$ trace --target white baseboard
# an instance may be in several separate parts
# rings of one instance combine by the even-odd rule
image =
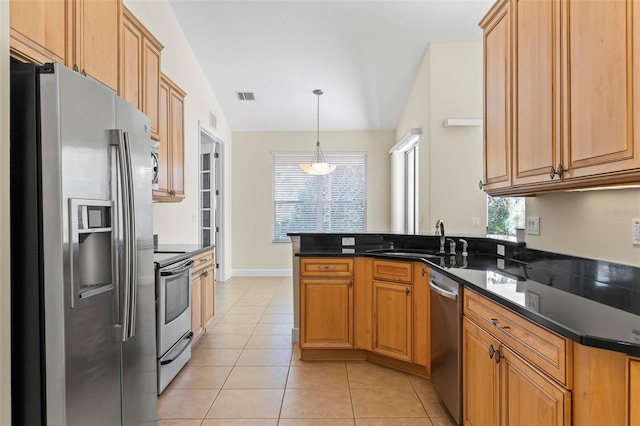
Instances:
[[[292,269],[236,269],[232,271],[232,276],[237,277],[292,277]]]

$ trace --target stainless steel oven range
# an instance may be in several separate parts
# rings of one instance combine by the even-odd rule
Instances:
[[[156,263],[157,316],[158,395],[160,394],[177,374],[191,357],[191,344],[193,337],[191,330],[191,296],[190,273],[194,263],[191,259],[187,258],[161,267]],[[153,256],[157,263],[161,257],[175,257],[176,255],[162,255],[157,254]]]

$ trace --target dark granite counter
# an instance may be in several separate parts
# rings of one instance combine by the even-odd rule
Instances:
[[[214,249],[215,245],[206,246],[199,244],[160,244],[154,251],[154,262],[156,266],[161,268],[171,264],[196,255],[206,251]]]
[[[372,243],[347,247],[341,245],[317,244],[317,236],[301,239],[301,247],[298,256],[365,256],[399,260],[422,261],[448,275],[463,285],[524,316],[529,319],[581,344],[640,356],[640,268],[624,265],[526,249],[523,244],[481,238],[465,237],[469,244],[469,256],[461,256],[459,243],[457,255],[437,258],[404,257],[396,255],[386,255],[372,250],[389,247],[389,238],[393,239],[395,248],[435,250],[439,247],[438,237],[430,236],[414,237],[383,235],[375,248]],[[505,245],[505,256],[496,256],[496,244]],[[421,248],[418,240],[423,239]],[[459,237],[452,237],[458,243]]]

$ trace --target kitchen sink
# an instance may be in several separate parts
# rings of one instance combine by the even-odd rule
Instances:
[[[435,251],[425,251],[405,249],[376,249],[374,250],[370,250],[365,253],[370,254],[377,254],[381,255],[398,257],[421,258],[427,259],[432,258],[441,258],[451,255],[447,253],[443,253]]]

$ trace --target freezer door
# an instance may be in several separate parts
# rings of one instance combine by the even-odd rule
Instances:
[[[115,256],[109,256],[118,244],[110,231],[86,233],[77,230],[83,227],[88,232],[91,221],[85,218],[81,226],[74,226],[83,210],[96,226],[97,215],[79,205],[97,204],[105,219],[109,213],[111,196],[109,187],[110,145],[109,130],[115,127],[115,95],[112,90],[92,79],[55,64],[53,73],[41,75],[42,198],[46,349],[47,404],[48,424],[87,425],[113,425],[121,422],[120,383],[120,346],[117,333],[117,290]],[[74,256],[73,241],[84,246]],[[94,285],[103,291],[90,291]],[[62,415],[67,422],[59,421]]]
[[[136,272],[130,297],[131,307],[129,314],[130,333],[122,345],[122,358],[123,380],[122,387],[123,417],[125,425],[135,425],[157,421],[157,376],[155,288],[155,273],[153,260],[152,199],[152,169],[150,160],[152,143],[149,132],[150,126],[150,119],[130,104],[117,97],[116,106],[116,123],[129,148],[133,183],[133,196],[135,224],[135,268]]]

